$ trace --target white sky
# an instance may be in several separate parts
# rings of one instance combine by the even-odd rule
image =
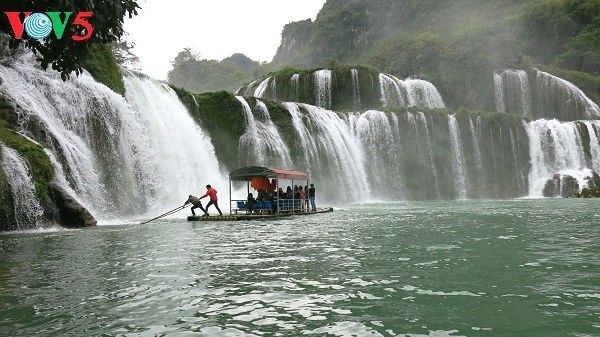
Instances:
[[[128,40],[135,43],[134,52],[140,59],[143,72],[159,80],[164,80],[171,67],[171,62],[182,48],[190,47],[204,58],[220,60],[238,51],[257,61],[271,61],[280,42],[282,29],[286,23],[315,17],[326,0],[168,0],[139,0],[138,4],[142,7],[135,18],[125,20],[125,30],[129,35]]]

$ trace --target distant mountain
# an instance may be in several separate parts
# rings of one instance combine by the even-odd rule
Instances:
[[[274,66],[325,67],[332,61],[373,66],[382,71],[402,77],[414,76],[430,80],[438,87],[450,106],[477,109],[493,109],[493,99],[481,99],[482,89],[486,98],[493,89],[491,73],[507,68],[516,67],[528,69],[540,66],[549,66],[585,90],[587,94],[598,102],[600,97],[600,0],[506,0],[502,1],[482,0],[430,0],[426,1],[404,0],[328,0],[315,19],[289,23],[283,29],[281,43],[272,62]]]
[[[240,53],[236,53],[220,61],[216,60],[203,59],[189,48],[185,48],[176,57],[172,62],[172,70],[168,73],[167,78],[169,83],[196,93],[223,90],[234,91],[254,78],[263,72],[265,65],[251,59]]]

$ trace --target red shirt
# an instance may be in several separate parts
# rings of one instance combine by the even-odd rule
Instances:
[[[207,190],[207,192],[200,198],[205,198],[203,197],[209,196],[211,201],[217,201],[217,191],[213,188],[212,187]]]

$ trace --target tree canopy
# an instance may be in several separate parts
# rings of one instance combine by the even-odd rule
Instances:
[[[111,43],[119,40],[123,33],[123,23],[125,15],[131,17],[137,14],[138,5],[136,0],[115,0],[93,1],[65,0],[26,0],[24,1],[1,1],[0,6],[0,31],[10,36],[9,48],[14,49],[23,46],[34,52],[43,69],[51,68],[60,72],[63,79],[67,79],[74,70],[77,75],[82,71],[82,63],[88,54],[91,45],[101,43]],[[33,39],[24,34],[21,40],[14,38],[12,27],[4,12],[8,11],[20,12],[44,13],[53,11],[58,12],[73,12],[74,14],[69,17],[64,35],[60,40],[54,33],[40,40]],[[87,20],[93,28],[93,33],[90,39],[82,41],[75,41],[69,37],[75,33],[80,32],[81,27],[72,24],[77,12],[93,11],[93,15]],[[64,15],[61,15],[61,20],[64,20]]]
[[[265,65],[252,60],[243,54],[238,53],[231,56],[220,61],[216,60],[203,59],[199,54],[194,52],[191,48],[185,48],[178,54],[172,62],[172,70],[167,74],[168,82],[172,84],[186,89],[193,92],[203,92],[223,90],[234,91],[252,79],[265,70]]]

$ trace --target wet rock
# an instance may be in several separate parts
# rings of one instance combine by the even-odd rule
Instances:
[[[580,189],[579,183],[573,176],[567,175],[555,174],[552,179],[549,179],[546,183],[544,187],[543,192],[544,197],[562,197],[564,198],[571,197],[579,193]]]
[[[51,196],[54,201],[56,208],[56,217],[55,221],[60,225],[64,227],[74,228],[95,226],[97,223],[96,219],[89,213],[89,211],[73,198],[63,189],[55,184],[50,185]]]

